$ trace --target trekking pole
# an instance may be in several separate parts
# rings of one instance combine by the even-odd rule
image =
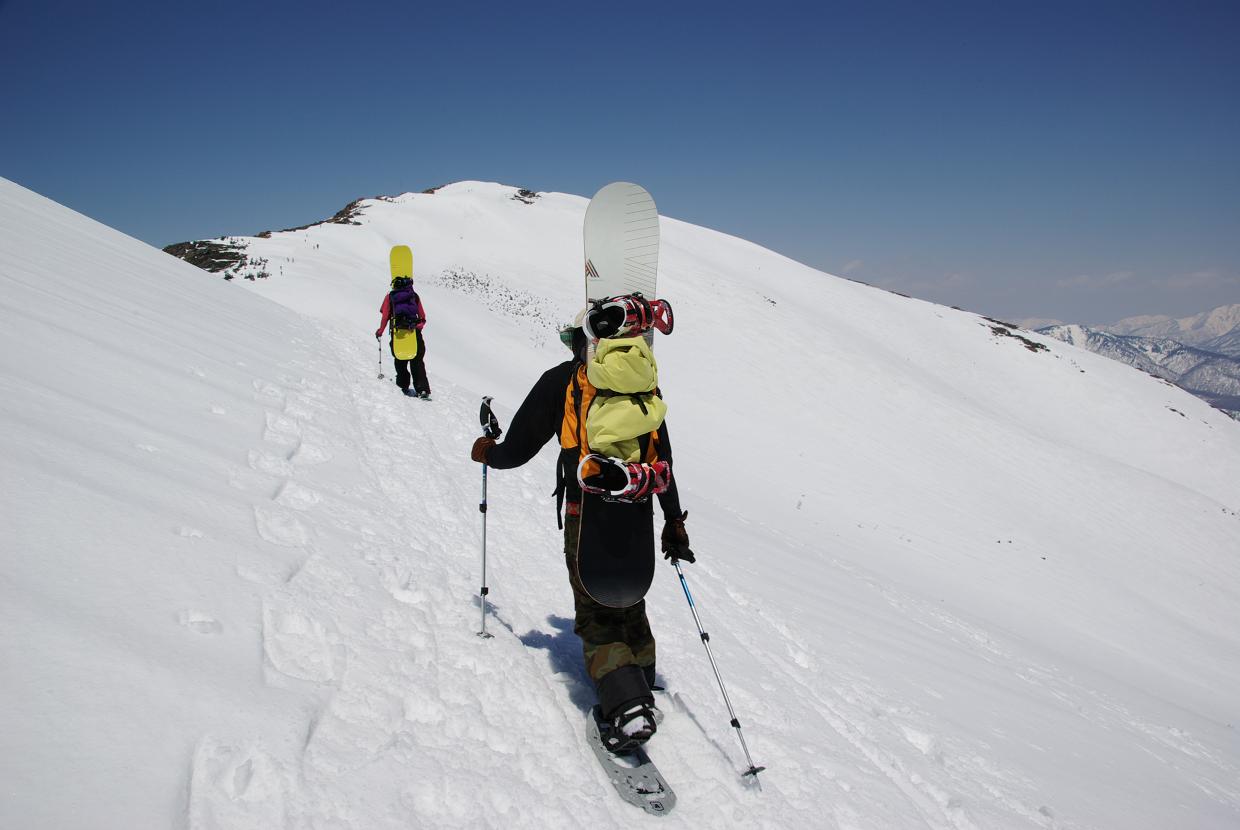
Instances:
[[[487,596],[489,592],[486,577],[486,525],[487,503],[487,480],[488,464],[482,463],[482,495],[479,509],[482,515],[482,583],[480,591],[481,607],[481,629],[477,635],[483,638],[489,638],[493,636],[486,631]],[[496,439],[503,433],[490,407],[491,397],[487,396],[482,398],[479,417],[484,437]]]
[[[741,725],[734,711],[716,663],[709,645],[709,636],[703,628],[678,558],[673,556],[671,561],[675,567],[701,638],[722,694],[726,706],[731,717],[731,725],[735,728],[749,766],[742,776],[753,776],[756,783],[758,774],[767,768],[763,766],[755,766],[751,757],[741,729]]]
[[[385,378],[382,368],[382,346],[380,337],[376,337],[376,342],[379,350],[378,355],[378,373],[377,377],[381,380]]]

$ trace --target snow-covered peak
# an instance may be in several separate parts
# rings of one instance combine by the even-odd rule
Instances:
[[[1231,304],[1179,319],[1161,315],[1131,317],[1099,328],[1116,334],[1171,338],[1188,345],[1200,346],[1211,340],[1240,330],[1240,304]]]
[[[1208,336],[1215,337],[1225,334],[1240,328],[1240,304],[1232,304],[1217,308],[1199,315],[1179,321],[1182,328],[1190,330],[1199,330]]]
[[[1084,327],[1078,324],[1055,324],[1039,328],[1040,332],[1064,341],[1073,345],[1082,347],[1087,343],[1090,332]]]

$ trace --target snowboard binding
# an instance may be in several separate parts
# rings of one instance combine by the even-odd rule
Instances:
[[[618,338],[644,334],[653,328],[666,335],[672,334],[674,318],[670,304],[665,300],[648,300],[639,292],[627,295],[615,296],[593,301],[587,309],[583,321],[583,329],[591,339]]]
[[[591,452],[580,460],[577,473],[578,481],[583,491],[601,496],[604,500],[630,503],[643,502],[651,496],[663,493],[670,484],[672,475],[670,464],[664,460],[652,463],[628,462]]]

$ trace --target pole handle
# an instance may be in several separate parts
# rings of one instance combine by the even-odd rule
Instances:
[[[497,419],[491,409],[490,404],[493,398],[489,396],[483,396],[479,412],[479,418],[484,437],[493,439],[497,439],[502,435],[503,431],[499,424]]]

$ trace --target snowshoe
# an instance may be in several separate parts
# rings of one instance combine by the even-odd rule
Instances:
[[[623,755],[617,756],[608,751],[603,744],[600,731],[608,725],[598,717],[597,706],[588,717],[587,736],[588,744],[621,798],[626,802],[642,809],[651,815],[666,815],[675,807],[676,797],[670,785],[664,778],[641,746]]]
[[[670,304],[665,300],[647,300],[639,291],[633,294],[610,297],[592,302],[584,317],[582,326],[588,336],[593,339],[630,337],[643,334],[653,328],[666,335],[673,331],[674,319]]]

